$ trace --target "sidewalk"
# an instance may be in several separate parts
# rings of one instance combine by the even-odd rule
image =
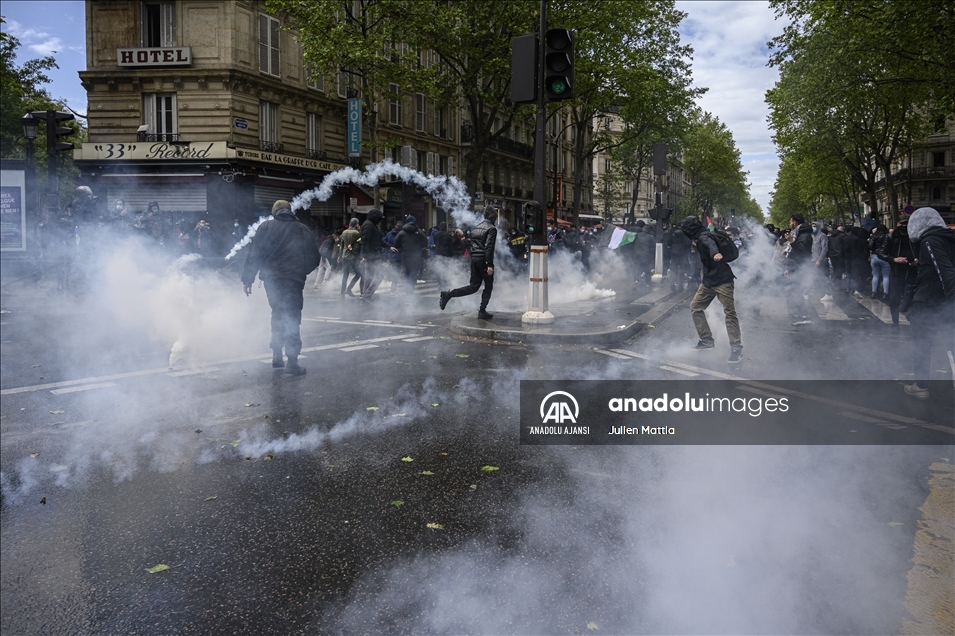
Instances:
[[[467,337],[535,344],[611,344],[626,341],[646,327],[662,320],[695,293],[696,287],[691,287],[678,292],[671,292],[666,284],[645,292],[640,297],[622,292],[612,298],[549,307],[556,321],[548,325],[523,324],[521,320],[522,312],[495,312],[493,319],[487,321],[471,316],[454,317],[449,328],[452,333]]]

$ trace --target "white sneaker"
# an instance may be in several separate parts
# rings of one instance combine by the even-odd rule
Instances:
[[[834,297],[830,294],[826,294],[819,300],[823,302],[832,301]]]
[[[856,291],[854,293],[853,291],[853,296],[858,299],[862,299],[864,298],[862,294],[860,292]]]
[[[914,397],[920,399],[928,399],[930,396],[929,389],[925,388],[920,388],[917,383],[912,383],[914,384],[904,386],[903,389],[906,394]]]

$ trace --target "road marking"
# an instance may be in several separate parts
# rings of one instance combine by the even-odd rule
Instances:
[[[660,360],[635,352],[629,352],[628,355],[632,357],[654,362],[662,363],[669,366],[674,367],[701,374],[709,375],[723,379],[738,381],[748,381],[746,378],[718,372],[708,369],[669,360]]]
[[[347,352],[351,352],[356,351],[373,348],[378,348],[378,345],[374,344],[365,344],[367,345],[362,345],[350,347],[341,348],[340,351]]]
[[[599,349],[595,349],[596,352],[610,357],[621,359],[629,359],[629,356],[619,354],[609,350]]]
[[[850,319],[843,310],[832,302],[823,302],[817,299],[813,301],[813,305],[820,318],[824,320],[843,321],[849,321]]]
[[[0,396],[12,395],[22,393],[88,384],[94,382],[101,382],[169,373],[169,366],[165,367],[94,377],[6,389],[0,390]],[[398,334],[349,343],[339,343],[303,348],[301,353],[323,351],[361,343],[366,344],[400,340],[407,338],[409,334]],[[256,354],[209,362],[209,366],[216,366],[261,360],[271,362],[271,358],[263,358],[263,354]]]
[[[628,350],[618,349],[611,349],[611,351],[630,357],[641,357],[640,355]]]
[[[267,364],[271,364],[273,358],[269,357],[267,358],[263,358],[259,360],[261,362]],[[300,354],[298,357],[303,359],[308,357]]]
[[[67,388],[50,390],[51,393],[57,395],[78,392],[116,386],[113,382],[104,382],[102,383],[92,384]]]
[[[420,337],[410,338],[406,338],[402,341],[411,343],[430,340],[435,338],[434,336],[424,336]]]
[[[852,296],[857,302],[868,310],[885,324],[892,324],[891,310],[888,305],[878,300],[867,298],[859,298]],[[899,324],[909,324],[906,318],[900,315]]]
[[[903,425],[895,424],[874,418],[859,414],[844,411],[839,414],[858,421],[879,425],[893,430],[899,430],[907,428],[907,427]]]
[[[664,365],[659,367],[660,369],[669,371],[673,372],[689,377],[695,377],[699,375],[698,373],[687,371]]]
[[[221,369],[217,367],[205,367],[205,368],[186,370],[170,373],[166,374],[170,377],[180,377],[199,374],[203,373],[210,372],[220,371]]]
[[[365,326],[383,326],[399,328],[417,329],[420,330],[426,329],[428,327],[416,325],[407,325],[392,323],[380,323],[370,324],[369,322],[349,321],[339,319],[317,318],[303,318],[303,320],[318,322],[325,322],[333,324],[341,324]]]

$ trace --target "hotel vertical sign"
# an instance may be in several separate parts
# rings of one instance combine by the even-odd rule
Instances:
[[[361,100],[358,98],[349,98],[347,104],[347,145],[349,157],[361,157]]]

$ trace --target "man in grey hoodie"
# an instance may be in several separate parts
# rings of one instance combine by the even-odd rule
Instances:
[[[930,377],[932,345],[936,335],[940,333],[947,360],[953,367],[952,357],[955,353],[955,230],[947,228],[942,218],[935,209],[926,207],[915,210],[908,223],[908,233],[917,257],[917,271],[916,280],[909,295],[903,303],[903,311],[908,305],[908,318],[912,326],[914,350],[913,355],[915,382],[904,387],[905,393],[920,399],[929,399],[928,381]]]

